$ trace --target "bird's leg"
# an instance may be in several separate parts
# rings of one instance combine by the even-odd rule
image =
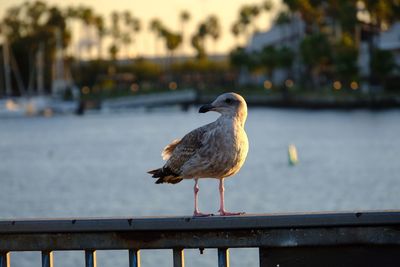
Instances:
[[[245,213],[243,212],[229,212],[225,210],[224,203],[224,190],[225,192],[224,183],[224,178],[220,179],[219,187],[220,199],[220,207],[219,212],[221,216],[228,216],[241,215]]]
[[[193,216],[211,216],[214,214],[209,214],[201,213],[198,208],[198,195],[199,189],[198,182],[198,178],[195,179],[194,192],[194,211]]]

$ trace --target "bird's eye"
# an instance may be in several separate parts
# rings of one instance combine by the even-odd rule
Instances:
[[[228,104],[231,104],[232,102],[233,101],[229,98],[228,98],[224,101]]]

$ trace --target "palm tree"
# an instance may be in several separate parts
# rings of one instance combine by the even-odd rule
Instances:
[[[117,25],[115,26],[120,29],[118,29],[119,33],[116,37],[121,44],[125,47],[125,57],[129,58],[130,50],[129,48],[130,44],[134,44],[135,39],[135,35],[140,31],[141,27],[139,19],[133,16],[129,11],[124,11],[126,12],[119,13],[119,19],[115,18],[116,14],[113,15],[113,25]],[[122,28],[121,30],[119,23],[122,19],[123,23]]]
[[[133,36],[132,41],[134,47],[135,44],[135,36],[140,32],[141,28],[141,23],[139,19],[135,17],[133,17],[130,24],[130,32],[131,32]]]
[[[155,34],[155,39],[154,43],[155,51],[155,55],[159,54],[158,53],[158,42],[160,38],[163,35],[161,34],[163,27],[162,23],[159,19],[155,18],[150,21],[149,29]]]
[[[265,15],[266,13],[267,19],[270,15],[271,10],[273,10],[274,6],[271,0],[265,0],[262,4],[260,8],[261,8],[261,11],[264,11]]]
[[[258,17],[260,13],[260,8],[256,5],[252,5],[254,6],[250,6],[251,16],[251,20],[252,28],[253,28],[252,30],[253,34],[258,31],[257,24],[256,25],[256,20]]]
[[[197,53],[196,58],[200,60],[205,58],[206,57],[206,53],[204,47],[204,38],[200,37],[201,36],[197,33],[191,37],[191,43],[193,47],[196,51]]]
[[[97,31],[98,43],[98,59],[100,60],[102,57],[102,49],[103,39],[106,35],[106,29],[104,23],[104,19],[101,15],[97,15],[94,19],[94,25]]]
[[[240,37],[243,32],[243,30],[242,26],[239,22],[235,22],[232,26],[231,28],[231,32],[234,36],[236,41],[236,46],[239,46]]]
[[[242,32],[245,36],[246,42],[249,40],[250,36],[256,32],[257,30],[256,20],[260,13],[260,7],[256,5],[245,5],[240,8],[239,12],[239,16],[237,22],[234,23],[232,27],[232,31],[237,37]],[[250,25],[252,29],[250,31],[249,29]]]
[[[90,26],[94,25],[95,17],[93,10],[89,7],[81,7],[78,10],[79,14],[78,12],[79,19],[83,22],[85,38],[86,38],[86,42],[84,44],[87,54],[89,55],[92,48],[93,42],[93,41],[90,37]]]
[[[118,12],[113,11],[111,14],[111,27],[110,31],[112,38],[112,43],[110,47],[109,46],[109,51],[111,56],[114,60],[117,58],[119,50],[119,41],[121,37],[120,24],[120,17],[118,13]]]
[[[248,7],[250,6],[244,6],[240,9],[239,14],[239,20],[238,22],[241,26],[245,35],[246,41],[248,40],[250,35],[248,29],[248,27],[251,23],[251,18],[252,14],[251,13],[251,9]]]
[[[221,27],[217,16],[213,15],[211,15],[207,20],[207,24],[206,24],[208,29],[207,30],[208,33],[213,40],[214,42],[214,53],[216,53],[216,43],[219,38],[220,38],[221,32]]]
[[[173,33],[169,31],[165,31],[164,36],[166,44],[166,48],[170,53],[171,64],[172,62],[173,54],[175,50],[179,47],[182,42],[182,35],[178,33]]]
[[[185,42],[185,25],[187,24],[191,17],[190,13],[187,11],[185,10],[181,12],[180,17],[181,27],[182,45],[182,54],[184,54]]]
[[[125,48],[125,57],[128,58],[129,58],[129,46],[132,42],[133,41],[130,34],[130,27],[132,20],[132,16],[130,12],[128,11],[126,11],[120,14],[123,20],[125,28],[123,32],[121,33],[120,38],[121,43]],[[125,29],[128,28],[128,30]]]

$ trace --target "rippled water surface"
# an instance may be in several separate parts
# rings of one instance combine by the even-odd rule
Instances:
[[[0,219],[58,217],[192,215],[192,197],[193,181],[184,181],[176,185],[155,185],[153,180],[146,174],[147,170],[161,166],[163,162],[160,156],[161,149],[173,139],[181,137],[190,130],[218,118],[216,113],[198,114],[195,109],[185,112],[173,109],[162,109],[149,112],[138,110],[120,113],[104,114],[92,114],[81,117],[70,116],[47,118],[17,118],[0,120]],[[226,181],[226,203],[229,210],[256,213],[357,210],[362,209],[400,209],[400,111],[373,112],[369,111],[315,111],[264,109],[250,109],[246,127],[250,142],[250,152],[244,167],[236,176]],[[200,180],[200,207],[202,211],[216,212],[218,208],[218,184],[214,179]],[[142,266],[172,266],[172,254],[167,251],[142,251]],[[188,250],[186,266],[215,266],[217,258],[216,250],[206,250],[204,255],[200,255],[197,250]],[[258,266],[257,249],[238,250],[231,250],[231,266]],[[98,266],[127,266],[128,259],[125,251],[98,252]],[[55,266],[84,266],[83,252],[55,252]],[[40,266],[40,253],[13,253],[11,259],[14,266]],[[293,143],[297,146],[300,163],[294,167],[288,165],[287,146]]]

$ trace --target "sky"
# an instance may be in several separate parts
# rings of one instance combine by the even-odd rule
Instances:
[[[149,21],[154,18],[160,18],[165,25],[172,30],[180,31],[179,15],[182,10],[187,10],[191,15],[191,19],[187,26],[187,41],[182,53],[187,54],[195,53],[189,44],[189,35],[193,34],[198,24],[202,21],[209,15],[213,14],[218,16],[220,20],[222,28],[222,34],[220,39],[215,45],[210,43],[207,46],[210,53],[227,53],[236,45],[236,41],[230,31],[231,26],[238,16],[239,8],[246,4],[262,4],[264,0],[156,0],[142,0],[138,1],[128,0],[120,0],[116,1],[104,0],[45,0],[48,4],[62,7],[83,5],[92,7],[94,11],[101,14],[109,21],[111,11],[123,11],[128,10],[135,16],[141,19],[142,23],[142,30],[135,43],[127,53],[132,56],[137,55],[145,56],[164,55],[165,51],[162,44],[155,42],[154,34],[149,31]],[[84,39],[84,35],[82,27],[77,25],[73,25],[73,45],[71,48],[71,52],[78,50],[78,43]],[[275,12],[271,14],[264,14],[258,18],[257,24],[260,30],[264,30],[268,29]],[[27,0],[0,0],[0,17],[3,18],[6,9],[11,6],[19,5]],[[281,4],[281,0],[272,0],[275,7],[280,8]],[[104,51],[110,43],[104,43]],[[240,41],[244,43],[245,39]]]

